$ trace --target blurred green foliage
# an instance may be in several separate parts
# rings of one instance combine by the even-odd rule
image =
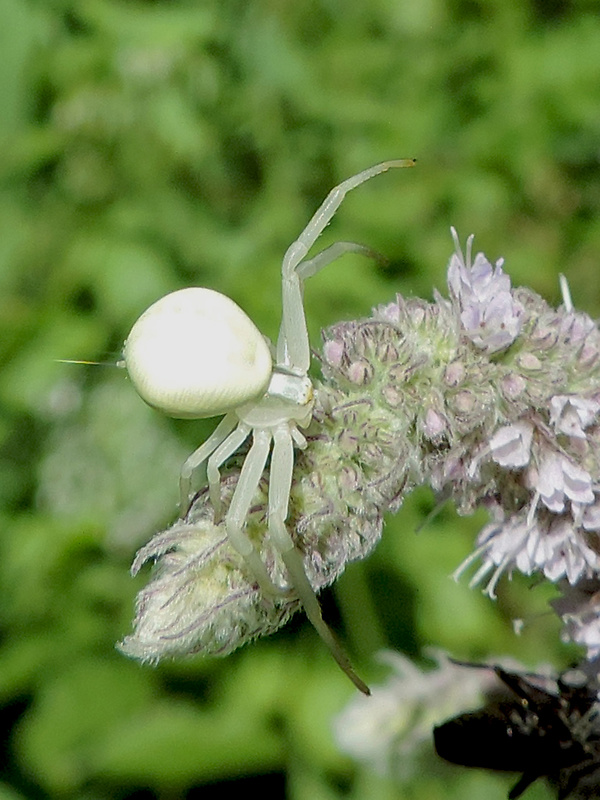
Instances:
[[[348,762],[334,747],[329,721],[353,692],[310,628],[299,619],[279,634],[220,661],[196,659],[154,668],[129,662],[114,650],[114,643],[129,630],[136,587],[127,570],[136,547],[174,516],[178,466],[209,431],[212,423],[174,423],[145,408],[117,369],[59,364],[58,357],[116,362],[122,341],[139,313],[162,294],[188,284],[210,285],[238,301],[266,334],[275,336],[279,319],[279,263],[282,255],[331,186],[383,158],[418,157],[418,168],[377,178],[348,197],[321,243],[347,239],[366,243],[390,257],[385,269],[350,255],[310,282],[305,295],[314,345],[321,327],[343,318],[359,317],[398,291],[430,297],[433,286],[444,287],[452,223],[492,258],[504,256],[512,279],[558,301],[557,274],[567,274],[576,304],[593,314],[600,308],[600,16],[594,0],[368,0],[78,0],[0,0],[0,700],[2,704],[0,799],[210,798],[230,788],[297,800],[504,797],[506,779],[432,765],[410,785],[398,786]],[[509,620],[544,608],[547,593],[518,581],[503,584],[496,606],[447,576],[468,552],[482,520],[460,520],[447,508],[415,536],[433,501],[422,491],[387,526],[384,540],[366,564],[352,566],[336,588],[338,616],[328,594],[325,611],[344,634],[362,675],[377,681],[374,651],[392,645],[416,656],[432,644],[469,659],[510,652],[529,662],[567,663],[554,619],[538,619],[516,640]],[[542,785],[528,790],[528,800],[550,796]]]

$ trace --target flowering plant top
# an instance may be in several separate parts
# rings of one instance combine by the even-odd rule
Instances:
[[[323,332],[322,380],[316,384],[313,419],[306,431],[307,447],[297,455],[287,524],[315,592],[337,579],[348,562],[366,557],[381,536],[384,512],[398,510],[406,494],[417,485],[430,485],[441,499],[452,498],[463,515],[485,506],[492,518],[480,533],[473,555],[457,570],[457,576],[476,561],[481,561],[470,585],[485,581],[490,597],[503,573],[537,574],[561,585],[565,596],[554,605],[565,621],[565,636],[586,646],[590,659],[600,654],[600,487],[600,332],[590,316],[574,310],[567,292],[563,304],[555,310],[531,289],[513,288],[500,260],[493,266],[481,252],[471,259],[472,236],[463,255],[453,231],[456,247],[448,268],[449,300],[436,294],[433,302],[397,296],[392,303],[374,309],[370,318],[340,323]],[[134,573],[149,559],[157,562],[149,583],[138,595],[135,631],[120,644],[125,653],[146,660],[193,652],[225,654],[253,638],[277,630],[300,606],[297,596],[267,596],[256,583],[238,553],[229,545],[222,522],[216,520],[206,491],[199,492],[185,518],[152,539],[135,557]],[[280,554],[265,534],[267,502],[263,480],[246,529],[273,583],[285,584],[287,574]],[[226,509],[239,478],[239,462],[234,460],[224,472],[221,502]]]

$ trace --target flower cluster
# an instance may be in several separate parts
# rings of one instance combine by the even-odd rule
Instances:
[[[408,770],[416,767],[419,750],[427,751],[431,746],[431,730],[432,726],[482,703],[487,691],[491,690],[495,682],[493,672],[474,669],[468,670],[451,660],[442,651],[434,651],[430,654],[436,665],[434,669],[422,670],[408,658],[396,652],[386,651],[379,654],[378,660],[391,668],[390,674],[385,682],[372,688],[372,697],[356,694],[333,722],[334,735],[339,748],[351,757],[368,765],[380,774],[406,778]]]
[[[482,253],[478,253],[471,266],[471,252],[473,235],[467,241],[467,257],[465,262],[456,232],[452,229],[456,250],[451,259],[448,269],[448,284],[451,296],[459,310],[461,323],[465,333],[475,346],[490,354],[505,349],[515,340],[521,329],[523,309],[518,301],[512,296],[510,278],[502,270],[503,259],[498,260],[494,268]]]
[[[575,791],[578,797],[596,797],[600,773],[600,708],[597,666],[588,662],[579,669],[571,669],[557,677],[548,665],[542,665],[532,674],[512,659],[499,659],[489,665],[454,661],[442,652],[432,653],[437,667],[424,671],[399,653],[383,652],[379,659],[391,667],[391,672],[383,684],[373,687],[371,698],[355,695],[333,721],[334,735],[339,748],[349,756],[388,777],[405,780],[425,764],[431,769],[431,727],[436,753],[445,760],[463,766],[524,773],[507,795],[516,799],[535,781],[544,777],[557,789],[559,798],[565,798]]]
[[[479,252],[471,264],[471,238],[464,257],[458,245],[448,267],[449,300],[438,295],[432,302],[398,296],[392,303],[374,309],[371,318],[341,323],[323,332],[322,379],[315,387],[315,410],[306,435],[308,446],[297,455],[287,524],[315,591],[331,583],[350,561],[365,557],[381,537],[383,512],[398,510],[408,492],[417,485],[429,485],[443,498],[452,498],[462,514],[484,506],[492,517],[480,534],[474,553],[457,572],[457,576],[476,560],[482,561],[470,584],[487,581],[486,590],[492,597],[502,573],[540,574],[565,588],[560,614],[565,618],[565,635],[587,646],[591,656],[600,650],[597,593],[581,589],[600,580],[600,331],[587,315],[574,310],[569,298],[556,310],[528,288],[513,288],[499,261],[494,266]],[[206,492],[199,493],[186,519],[158,536],[137,555],[135,571],[148,559],[158,563],[147,587],[139,595],[135,632],[121,644],[126,653],[149,660],[184,652],[226,653],[256,636],[276,630],[300,607],[296,596],[265,597],[226,538],[223,521],[215,520]],[[285,569],[280,555],[265,534],[266,496],[261,486],[246,529],[275,584],[285,583]],[[240,460],[235,459],[223,470],[223,503],[226,508],[239,476]]]

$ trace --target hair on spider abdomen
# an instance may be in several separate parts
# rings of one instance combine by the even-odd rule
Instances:
[[[573,670],[555,679],[535,674],[512,672],[499,666],[465,664],[465,666],[494,670],[501,682],[498,693],[481,709],[454,717],[434,729],[434,742],[437,753],[447,761],[464,766],[524,773],[508,794],[510,800],[517,798],[537,779],[546,778],[557,790],[558,800],[563,800],[574,792],[580,797],[596,797],[600,775],[600,723],[597,681],[588,679],[582,670]]]

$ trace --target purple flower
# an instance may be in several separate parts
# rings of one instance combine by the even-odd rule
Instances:
[[[600,410],[600,403],[596,400],[588,399],[583,397],[567,395],[555,395],[550,402],[551,411],[550,420],[556,431],[578,438],[586,439],[584,429],[594,422]]]
[[[323,350],[323,354],[326,362],[333,367],[339,367],[342,361],[344,350],[343,343],[335,340],[329,340],[324,343]]]
[[[533,425],[526,421],[520,421],[498,429],[489,442],[494,461],[501,466],[509,468],[515,468],[524,467],[529,463],[533,433]]]
[[[463,563],[454,574],[456,580],[474,560],[481,558],[482,564],[469,583],[471,588],[480,583],[493,570],[492,575],[485,588],[485,593],[494,599],[496,586],[503,572],[510,572],[515,568],[527,576],[539,571],[552,582],[565,578],[573,585],[583,578],[589,578],[600,572],[600,557],[588,544],[582,530],[574,524],[573,520],[565,515],[558,517],[550,516],[536,517],[523,513],[490,523],[481,532],[478,538],[478,547]]]
[[[565,576],[571,585],[575,584],[582,578],[589,578],[600,570],[600,559],[597,553],[589,547],[584,538],[580,529],[575,527],[572,521],[568,518],[563,516],[553,521],[541,541],[537,559],[545,575],[550,581],[556,582]]]
[[[532,484],[544,505],[551,511],[555,513],[560,513],[564,510],[566,499],[585,505],[593,503],[595,498],[592,488],[592,479],[589,473],[564,455],[556,451],[545,449],[542,453],[537,472],[532,469],[529,474]]]
[[[477,585],[494,569],[493,573],[484,590],[489,597],[495,598],[495,588],[502,574],[516,566],[526,574],[531,574],[533,568],[527,552],[527,547],[530,536],[536,527],[525,519],[514,517],[505,521],[493,522],[484,527],[477,538],[478,548],[458,567],[453,576],[457,581],[464,571],[476,560],[481,558],[482,564],[469,582],[469,587],[473,588]],[[502,509],[496,509],[497,514],[502,517]]]
[[[498,260],[493,268],[482,252],[478,253],[471,266],[472,235],[467,241],[467,255],[466,262],[461,251],[456,231],[452,228],[452,234],[455,242],[456,250],[451,259],[448,269],[448,284],[451,295],[460,310],[460,320],[467,336],[475,346],[490,354],[508,348],[517,337],[521,329],[523,308],[512,296],[510,278],[502,270],[503,259]]]
[[[593,505],[581,505],[577,503],[572,503],[572,508],[574,517],[583,528],[585,531],[600,531],[600,504],[597,500]]]

